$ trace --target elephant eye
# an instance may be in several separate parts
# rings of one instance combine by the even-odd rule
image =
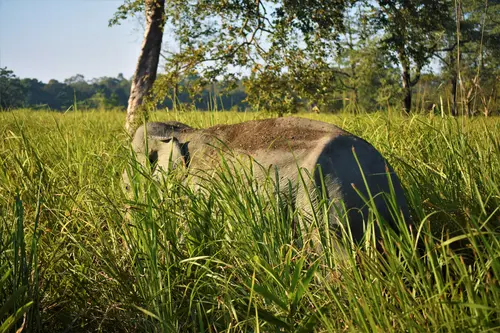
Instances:
[[[156,151],[154,151],[149,154],[149,160],[151,168],[154,169],[155,166],[158,160],[158,152]]]

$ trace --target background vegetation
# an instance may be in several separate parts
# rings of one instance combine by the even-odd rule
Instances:
[[[34,79],[20,79],[11,71],[6,68],[0,68],[0,108],[4,110],[22,107],[28,107],[34,110],[46,110],[65,111],[73,109],[80,110],[88,110],[92,109],[105,110],[115,109],[120,110],[126,109],[130,91],[131,81],[120,74],[116,77],[105,77],[88,80],[83,76],[78,74],[61,82],[51,79],[47,84]],[[183,88],[177,97],[178,104],[182,104],[184,109],[208,110],[215,109],[221,110],[234,108],[244,110],[249,104],[243,101],[246,97],[243,87],[236,88],[228,93],[222,93],[219,85],[202,88],[199,94],[191,95]],[[169,97],[156,102],[156,107],[173,109],[173,102]],[[194,76],[186,79],[180,86],[189,86],[198,79]],[[163,79],[161,74],[159,80]]]
[[[243,81],[249,104],[256,109],[266,109],[279,114],[315,107],[322,111],[333,111],[346,108],[354,112],[362,110],[371,111],[395,107],[406,112],[438,109],[449,114],[490,114],[497,111],[499,30],[498,26],[500,5],[497,1],[453,0],[327,0],[304,0],[282,1],[278,0],[200,1],[182,2],[171,0],[150,0],[130,0],[121,6],[110,23],[117,24],[124,18],[143,13],[145,8],[164,7],[164,29],[176,43],[163,48],[165,72],[162,80],[157,80],[153,95],[161,99],[168,95],[175,101],[180,89],[178,84],[191,75],[198,75],[199,81],[191,87],[195,92],[200,86],[222,82],[231,89],[235,86],[230,83]],[[419,99],[413,95],[420,91]]]
[[[338,125],[368,140],[387,157],[402,180],[418,231],[418,236],[386,230],[383,255],[373,251],[371,241],[353,247],[345,237],[347,252],[342,258],[328,243],[320,256],[304,249],[292,236],[291,221],[301,215],[276,194],[271,182],[258,188],[245,186],[253,178],[243,170],[235,174],[222,169],[210,176],[200,193],[189,188],[174,174],[167,175],[164,184],[153,180],[148,170],[137,169],[142,175],[135,185],[133,198],[127,198],[121,190],[121,173],[128,164],[127,137],[122,126],[125,114],[118,112],[68,112],[64,114],[21,110],[0,115],[0,330],[55,331],[273,332],[380,331],[497,331],[500,327],[500,259],[499,227],[500,223],[500,122],[495,118],[456,118],[425,116],[400,117],[393,112],[358,115],[309,115]],[[158,113],[151,114],[152,120],[178,120],[197,127],[238,122],[268,116],[261,113],[200,112]]]

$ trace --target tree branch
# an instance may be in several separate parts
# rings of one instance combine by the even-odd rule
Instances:
[[[445,63],[446,66],[450,66],[450,63],[447,61],[437,53],[434,55],[439,59],[444,63]]]

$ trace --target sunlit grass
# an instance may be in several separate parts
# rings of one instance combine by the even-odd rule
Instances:
[[[371,142],[391,163],[402,180],[418,231],[396,235],[391,229],[384,233],[384,254],[372,251],[369,243],[351,249],[348,239],[343,239],[350,255],[339,262],[328,248],[320,257],[305,248],[293,237],[290,223],[301,215],[285,198],[275,194],[272,175],[260,187],[245,186],[253,180],[249,172],[232,173],[223,168],[205,182],[202,191],[196,191],[171,174],[162,182],[154,181],[146,169],[135,185],[135,198],[129,199],[121,190],[121,173],[130,161],[124,124],[125,114],[116,112],[69,112],[65,114],[21,110],[0,114],[0,333],[3,328],[51,331],[154,331],[177,332],[364,331],[494,331],[500,328],[499,256],[500,194],[500,118],[457,119],[421,116],[403,117],[378,113],[369,115],[301,115],[333,123]],[[151,120],[178,120],[196,128],[270,117],[259,113],[202,112],[174,113],[157,112],[151,115]]]

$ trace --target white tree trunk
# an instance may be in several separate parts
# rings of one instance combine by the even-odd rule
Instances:
[[[163,29],[165,22],[165,0],[145,0],[146,10],[146,27],[141,51],[132,83],[128,105],[125,129],[132,135],[140,123],[146,110],[143,104],[152,87],[156,77],[163,36]]]

